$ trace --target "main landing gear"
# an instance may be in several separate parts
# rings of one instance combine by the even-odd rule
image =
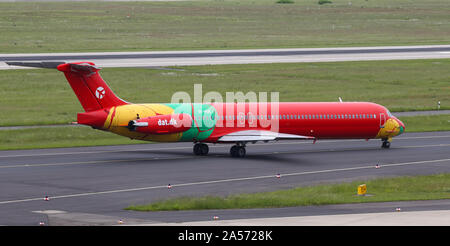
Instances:
[[[230,150],[230,155],[233,157],[241,157],[239,158],[245,157],[246,153],[245,144],[244,142],[237,142],[236,145],[232,146]],[[207,144],[203,143],[195,143],[194,147],[193,148],[193,153],[196,155],[206,156],[208,154],[209,150],[209,148]]]
[[[245,156],[246,152],[245,145],[245,143],[241,143],[239,142],[235,144],[237,145],[232,146],[230,150],[230,153],[232,157],[241,157],[241,158]]]
[[[382,146],[381,147],[386,149],[389,148],[390,148],[390,141],[387,139],[382,139]]]
[[[200,155],[204,156],[208,154],[209,150],[209,148],[207,144],[201,143],[196,143],[193,148],[193,153],[196,155]]]

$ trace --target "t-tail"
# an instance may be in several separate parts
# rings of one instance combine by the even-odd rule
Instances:
[[[95,128],[102,128],[110,109],[113,107],[127,104],[129,103],[117,97],[101,77],[98,72],[100,69],[91,62],[77,62],[73,63],[57,62],[5,62],[9,65],[43,68],[55,68],[65,74],[65,76],[85,111],[85,113],[79,113],[77,119],[79,124],[89,125]]]
[[[66,63],[58,65],[56,68],[64,73],[70,85],[77,96],[85,111],[87,112],[128,104],[126,102],[116,96],[101,77],[98,72],[100,69],[96,67],[94,63],[90,62],[79,62],[75,63]]]

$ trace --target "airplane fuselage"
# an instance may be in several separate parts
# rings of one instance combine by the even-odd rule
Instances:
[[[405,126],[384,107],[375,103],[359,102],[331,102],[309,103],[286,102],[277,104],[278,110],[274,110],[272,103],[248,103],[176,104],[130,104],[113,107],[109,109],[102,109],[104,121],[99,119],[96,128],[108,131],[134,139],[170,142],[174,141],[197,142],[217,142],[223,136],[237,131],[252,130],[270,130],[276,127],[278,132],[312,137],[316,139],[354,139],[391,138],[403,132]],[[129,124],[130,120],[137,120],[156,117],[152,132],[131,131],[125,127]],[[179,120],[176,116],[182,114],[190,116],[191,120],[184,122],[190,126],[179,130],[173,125]],[[84,122],[79,116],[79,123],[93,125],[88,122]],[[82,113],[78,115],[97,113],[95,111],[88,113]],[[161,115],[169,117],[161,118],[156,118]],[[163,130],[170,128],[174,130]],[[162,130],[157,134],[158,129]]]

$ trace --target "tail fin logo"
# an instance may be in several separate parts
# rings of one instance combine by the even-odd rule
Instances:
[[[100,87],[97,88],[95,94],[98,99],[102,99],[105,95],[106,92],[104,88],[100,86]]]

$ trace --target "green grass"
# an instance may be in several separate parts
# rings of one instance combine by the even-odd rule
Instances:
[[[291,4],[277,4],[275,0],[248,0],[212,1],[155,2],[30,2],[0,3],[0,53],[62,52],[161,50],[212,49],[250,48],[356,46],[398,45],[419,44],[448,44],[450,40],[450,6],[447,0],[375,0],[355,0],[349,1],[337,0],[330,4],[319,5],[317,0],[295,1]]]
[[[429,110],[436,108],[437,101],[441,101],[441,109],[450,109],[450,79],[449,75],[450,59],[434,60],[374,61],[327,63],[299,63],[277,64],[232,65],[198,66],[180,67],[176,70],[161,70],[138,68],[105,68],[100,73],[118,96],[130,102],[139,103],[170,102],[173,92],[186,91],[193,97],[194,84],[199,83],[203,84],[203,95],[210,91],[217,91],[225,98],[225,92],[266,92],[279,91],[280,101],[338,101],[338,97],[342,97],[344,101],[369,101],[381,104],[393,111]],[[36,69],[32,70],[0,70],[0,126],[12,125],[61,124],[76,121],[76,113],[84,111],[62,73],[48,69]]]
[[[300,187],[292,189],[258,193],[232,195],[225,197],[214,196],[196,197],[189,197],[175,198],[144,205],[133,205],[126,208],[127,210],[148,211],[196,210],[213,209],[236,209],[265,208],[318,205],[354,203],[377,202],[441,199],[450,199],[450,174],[436,174],[438,175],[407,177],[386,178],[361,181],[355,181],[350,183],[318,185],[314,186]],[[356,196],[358,184],[367,184],[367,193],[371,196]]]
[[[450,131],[450,115],[449,114],[445,115],[437,115],[423,116],[401,117],[398,118],[405,124],[406,128],[406,132],[416,132],[439,131]]]
[[[0,150],[29,149],[42,148],[73,147],[88,146],[111,145],[127,144],[148,143],[148,142],[133,140],[107,132],[92,129],[88,127],[56,127],[54,128],[38,128],[14,130],[0,130]]]

